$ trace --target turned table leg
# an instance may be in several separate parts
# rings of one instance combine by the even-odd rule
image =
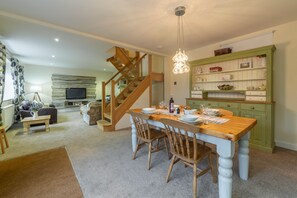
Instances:
[[[233,164],[232,160],[235,152],[235,143],[231,141],[227,140],[222,140],[217,146],[217,151],[219,155],[218,179],[219,187],[219,197],[222,198],[231,198],[232,196],[232,183],[233,169],[232,171]]]

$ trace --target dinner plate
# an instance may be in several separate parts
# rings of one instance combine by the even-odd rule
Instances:
[[[194,120],[198,119],[198,115],[182,115],[180,118],[185,121],[196,121]]]
[[[202,123],[202,120],[200,119],[199,118],[193,121],[185,120],[181,118],[178,118],[179,121],[180,119],[180,121],[192,124],[197,124]]]

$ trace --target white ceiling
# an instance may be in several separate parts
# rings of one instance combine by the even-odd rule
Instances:
[[[0,0],[0,40],[4,43],[14,56],[18,58],[22,64],[42,65],[64,67],[78,68],[82,67],[97,70],[113,70],[111,65],[104,60],[112,55],[105,52],[115,45],[161,54],[173,54],[176,49],[176,34],[177,18],[174,14],[174,8],[181,5],[186,6],[186,13],[184,17],[185,49],[189,50],[257,31],[288,22],[297,20],[297,0],[291,0],[183,0],[164,0],[160,1],[152,0],[110,0],[106,1],[90,0],[50,0]],[[53,42],[55,37],[60,39],[59,43]],[[54,54],[55,58],[50,57]]]

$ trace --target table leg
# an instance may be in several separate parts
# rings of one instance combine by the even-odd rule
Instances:
[[[217,146],[217,151],[219,155],[219,166],[218,170],[219,174],[218,176],[219,188],[219,197],[222,198],[231,198],[232,196],[232,177],[233,173],[232,169],[233,165],[232,159],[234,155],[235,150],[235,146],[234,142],[228,140],[224,140],[220,142],[219,142]]]
[[[132,128],[131,133],[132,131],[131,137],[132,135],[132,151],[135,152],[137,143],[137,139],[136,130],[133,120],[132,116],[130,116],[131,128]]]
[[[29,124],[24,122],[23,125],[23,132],[26,133],[29,131],[30,125]]]
[[[239,175],[241,179],[246,180],[248,179],[249,165],[249,144],[250,132],[245,135],[239,140],[239,148],[238,152],[239,164]]]
[[[49,130],[49,120],[46,120],[45,122],[45,126],[47,133]]]
[[[2,132],[0,132],[0,142],[2,154],[6,153],[5,152],[4,144],[3,141],[2,136]]]

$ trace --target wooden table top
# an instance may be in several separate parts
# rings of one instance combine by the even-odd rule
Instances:
[[[226,118],[230,120],[222,124],[217,124],[211,123],[199,125],[196,126],[199,127],[201,133],[213,136],[220,138],[229,140],[233,141],[237,141],[255,126],[257,122],[257,120],[253,118],[249,118],[233,116],[224,116],[223,114],[222,118]],[[155,121],[159,121],[162,118],[167,118],[177,120],[178,118],[177,116],[162,114],[150,114],[150,119]],[[141,109],[132,109],[129,111],[141,112]]]
[[[45,115],[43,116],[39,116],[35,118],[31,117],[26,117],[20,121],[23,122],[33,121],[42,120],[47,120],[48,118],[48,120],[52,117],[49,115]]]

